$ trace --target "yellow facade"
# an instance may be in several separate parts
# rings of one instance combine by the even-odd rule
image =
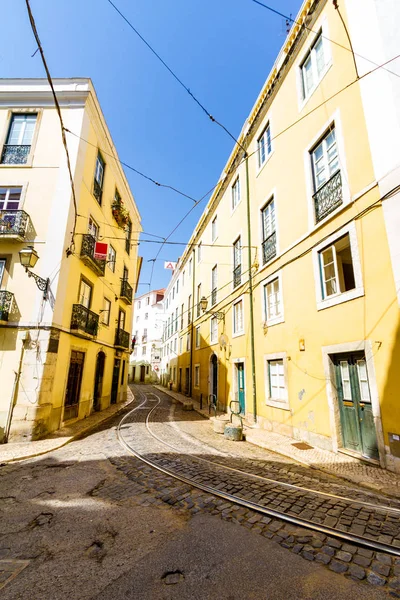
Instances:
[[[0,188],[22,189],[19,208],[28,215],[30,225],[15,238],[3,223],[11,218],[12,230],[16,213],[0,211],[3,225],[0,229],[0,261],[5,257],[5,267],[0,287],[0,296],[4,300],[6,292],[13,294],[10,311],[0,319],[0,374],[2,385],[0,401],[0,428],[3,440],[36,439],[73,421],[87,416],[94,410],[103,410],[112,402],[121,402],[126,396],[132,321],[132,296],[136,290],[140,264],[135,243],[141,230],[140,217],[117,155],[90,80],[55,80],[65,128],[71,132],[66,134],[72,169],[76,199],[76,224],[74,228],[75,212],[58,118],[47,82],[40,80],[3,81],[1,85],[0,126],[2,157],[0,165]],[[5,153],[9,142],[13,116],[26,114],[37,115],[26,161],[11,164]],[[19,250],[31,244],[41,259],[32,271],[44,279],[50,278],[50,292],[47,300],[19,263]],[[107,260],[95,261],[93,252],[96,239],[114,247],[115,257],[108,253]],[[96,187],[95,176],[99,152],[105,164],[101,184]],[[112,213],[117,190],[122,201],[126,216],[121,220],[122,211]],[[130,238],[125,229],[128,219],[131,225]]]
[[[352,54],[342,48],[348,46],[347,34],[331,2],[305,2],[296,22],[307,20],[311,33],[294,27],[245,125],[223,173],[222,179],[197,225],[166,292],[167,312],[174,324],[178,307],[178,327],[166,328],[164,347],[164,382],[173,381],[173,388],[205,401],[216,391],[219,409],[229,410],[230,402],[239,400],[239,387],[243,385],[246,418],[262,427],[329,450],[349,452],[391,469],[400,469],[400,463],[392,444],[400,432],[397,392],[400,384],[399,359],[399,310],[380,191],[375,175],[363,105]],[[351,446],[346,439],[352,434],[347,408],[353,408],[345,372],[352,367],[357,382],[360,427],[364,412],[372,417],[367,435],[376,436],[374,452]],[[192,295],[192,307],[203,295],[208,301],[206,312],[194,310],[193,323],[188,325],[188,295]],[[322,163],[331,174],[319,188],[318,177]],[[241,254],[235,264],[234,243],[240,236]],[[234,268],[240,263],[241,279],[235,287]],[[239,177],[240,199],[235,207],[235,185]],[[192,350],[185,353],[187,335],[191,338]],[[307,78],[307,66],[312,70],[313,86]],[[216,278],[212,284],[212,267],[218,268]],[[264,160],[260,160],[264,131]],[[239,379],[238,369],[243,367],[244,379]],[[184,307],[184,328],[181,324],[182,303]],[[252,332],[251,301],[253,310],[254,336]],[[186,368],[191,374],[185,386]],[[178,280],[179,293],[172,296]],[[181,353],[179,338],[184,339]]]

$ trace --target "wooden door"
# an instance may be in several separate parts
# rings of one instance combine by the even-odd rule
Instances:
[[[83,352],[72,351],[71,356],[68,375],[66,393],[64,407],[64,421],[77,417],[79,410],[79,401],[81,386],[83,369],[85,356]]]

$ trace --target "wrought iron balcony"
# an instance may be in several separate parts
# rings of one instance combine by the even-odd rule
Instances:
[[[214,306],[216,304],[217,300],[217,288],[214,288],[211,293],[211,306]]]
[[[82,261],[94,271],[98,276],[103,276],[105,272],[105,268],[106,260],[99,260],[94,258],[96,239],[90,234],[84,234],[82,237],[82,243],[80,256]]]
[[[241,265],[239,265],[235,267],[233,271],[233,287],[235,288],[241,284]]]
[[[1,164],[26,164],[31,149],[31,145],[14,145],[4,144],[1,157]]]
[[[264,240],[262,244],[262,255],[263,265],[264,265],[271,260],[276,256],[276,232],[274,232]]]
[[[125,301],[128,304],[132,304],[133,290],[132,286],[129,284],[127,280],[123,279],[122,278],[121,284],[121,288],[120,295],[121,299]]]
[[[102,195],[102,188],[98,181],[95,179],[94,178],[93,193],[93,194],[100,205],[101,205]]]
[[[318,190],[313,196],[315,211],[316,222],[318,223],[337,208],[343,203],[341,170],[339,170],[322,186]]]
[[[89,335],[93,336],[97,335],[99,320],[99,315],[91,311],[83,305],[79,304],[73,304],[72,311],[71,324],[70,326],[71,330],[82,332]]]
[[[22,210],[0,210],[0,239],[7,238],[8,240],[19,241],[23,241],[27,238],[27,234],[33,230],[29,214]]]
[[[130,341],[130,337],[128,332],[124,331],[123,329],[117,328],[115,334],[115,346],[127,349],[129,348]]]
[[[14,294],[8,291],[0,290],[0,321],[8,321],[12,306],[13,302]]]

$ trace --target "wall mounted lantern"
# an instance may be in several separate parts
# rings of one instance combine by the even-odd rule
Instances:
[[[201,309],[204,314],[209,314],[213,317],[214,317],[218,320],[225,320],[225,313],[221,311],[217,311],[215,312],[211,311],[207,311],[208,301],[208,300],[204,295],[200,300],[200,305]]]
[[[50,278],[44,279],[29,270],[36,265],[39,258],[39,256],[33,246],[29,246],[19,251],[19,256],[21,265],[25,268],[25,270],[29,277],[33,277],[35,281],[37,286],[43,293],[43,299],[46,300],[48,296],[48,293],[50,285]]]

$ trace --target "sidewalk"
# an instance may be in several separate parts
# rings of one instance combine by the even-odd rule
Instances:
[[[244,432],[246,441],[254,445],[290,458],[299,463],[314,469],[323,471],[374,491],[390,496],[400,498],[400,475],[391,472],[369,464],[341,452],[335,453],[314,447],[302,450],[292,445],[298,441],[280,434],[262,429],[244,426]],[[168,390],[157,384],[155,387],[164,392],[179,402],[185,404],[192,401],[194,410],[209,419],[208,407],[200,409],[198,402],[179,393]]]
[[[6,444],[0,445],[0,464],[36,457],[58,449],[90,430],[94,428],[120,411],[133,401],[134,397],[128,385],[128,396],[125,402],[113,405],[100,412],[96,412],[87,417],[57,431],[44,439],[36,441],[15,443],[11,442]]]

